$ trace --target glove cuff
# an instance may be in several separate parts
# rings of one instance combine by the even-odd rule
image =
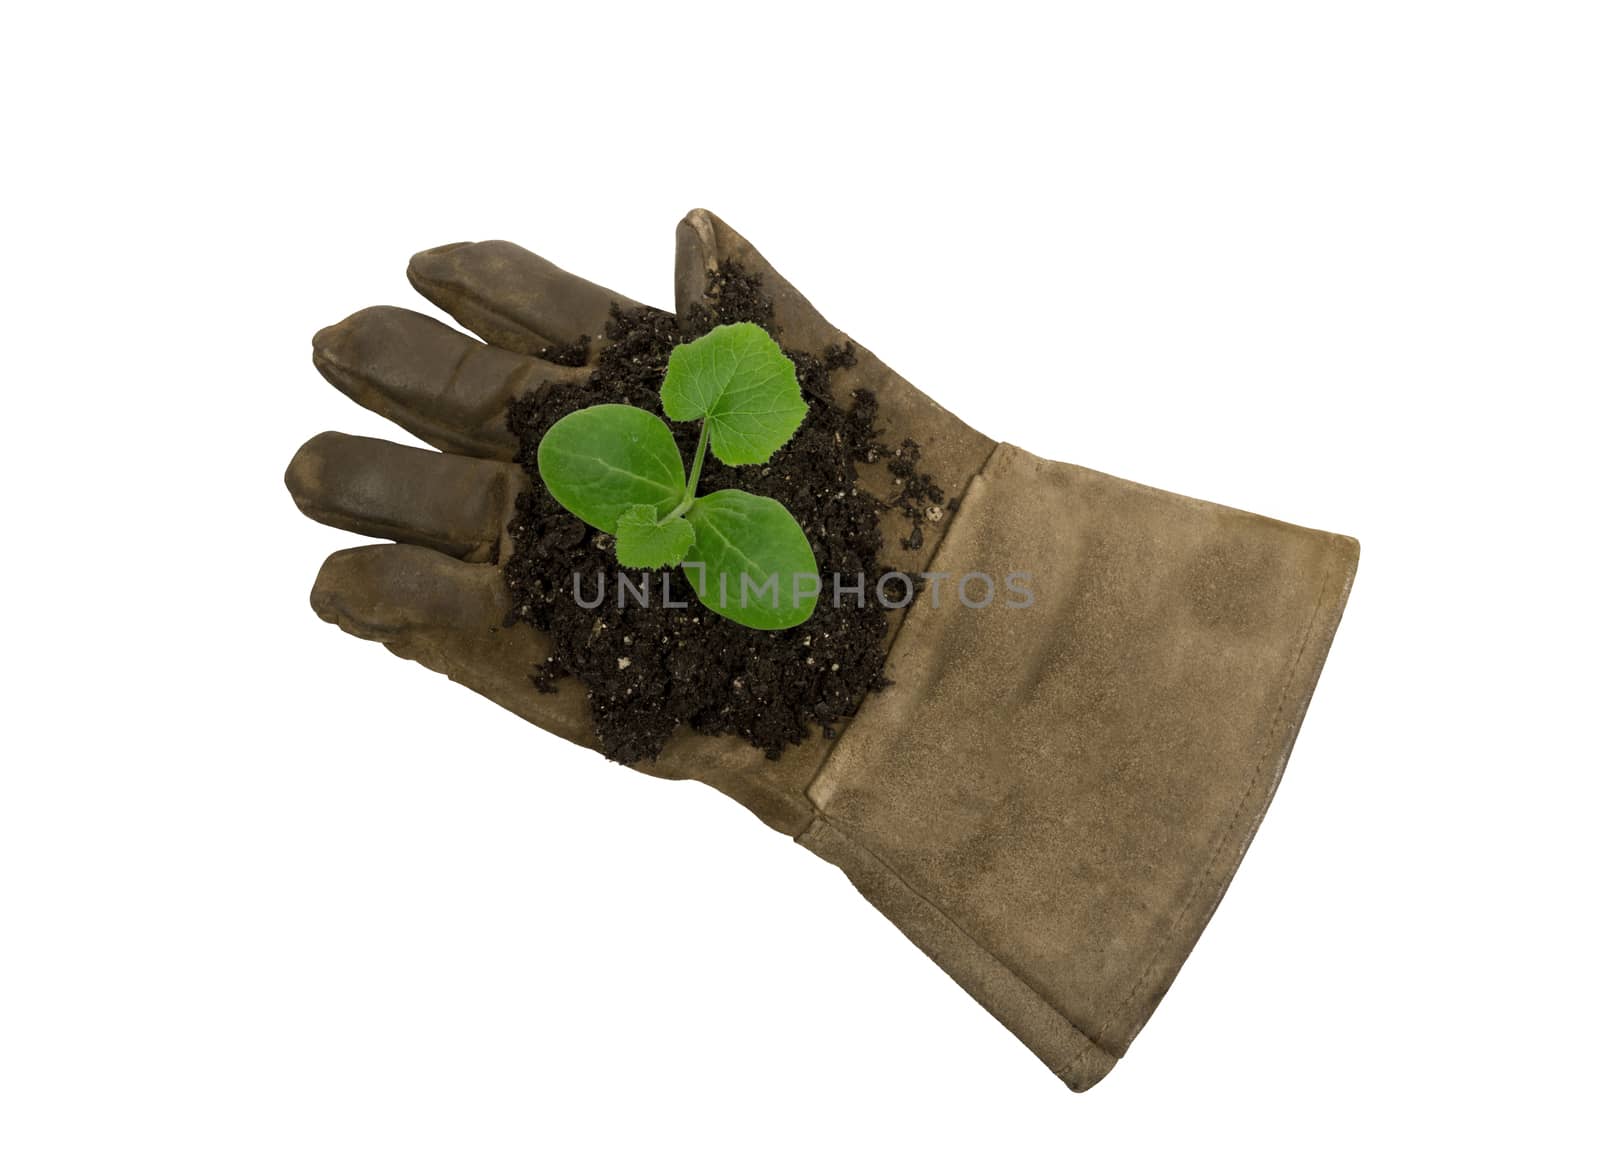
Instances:
[[[936,905],[908,885],[881,860],[820,816],[797,840],[820,857],[841,869],[861,894],[961,986],[1025,1044],[1074,1090],[1081,1091],[1098,1082],[1115,1064],[1118,1057],[1098,1047],[1092,1039],[989,950],[969,936]]]
[[[970,486],[930,569],[951,574],[938,608],[926,597],[910,609],[887,665],[894,686],[868,699],[807,790],[818,817],[796,839],[844,871],[865,896],[1077,1091],[1108,1073],[1159,1002],[1226,889],[1276,788],[1345,603],[1357,562],[1356,542],[1045,460],[1002,444]],[[1030,574],[1031,606],[970,608],[951,595],[964,574]]]

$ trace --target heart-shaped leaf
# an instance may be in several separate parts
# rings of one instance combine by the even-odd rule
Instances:
[[[816,561],[804,531],[785,507],[774,499],[731,489],[714,492],[695,501],[687,514],[694,531],[694,542],[684,559],[685,572],[701,601],[715,612],[747,626],[770,630],[790,628],[806,620],[815,609],[819,585]]]
[[[694,530],[690,522],[680,516],[658,521],[656,508],[648,505],[634,505],[620,513],[616,535],[616,556],[619,563],[627,568],[656,569],[676,565],[683,560],[694,540]]]
[[[652,518],[676,508],[687,491],[683,462],[669,428],[661,418],[635,407],[606,403],[567,414],[548,429],[539,446],[537,456],[540,475],[557,502],[585,522],[608,533],[617,533],[620,513],[635,505],[650,506]]]
[[[792,437],[807,411],[793,365],[775,341],[756,324],[740,323],[718,326],[697,340],[676,347],[671,353],[660,396],[667,417],[680,422],[704,418],[712,451],[723,464],[736,465],[765,462]]]

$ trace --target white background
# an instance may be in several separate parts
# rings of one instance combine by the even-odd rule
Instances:
[[[1600,274],[1599,45],[1590,4],[1385,3],[900,6],[319,6],[37,6],[8,16],[5,54],[8,377],[5,768],[0,809],[0,1166],[31,1167],[444,1167],[722,1165],[1594,1164],[1594,426]],[[534,731],[476,696],[314,619],[305,596],[321,558],[352,539],[301,518],[279,479],[298,443],[323,428],[403,437],[320,382],[307,359],[313,330],[371,302],[424,307],[402,276],[410,252],[457,239],[508,237],[636,298],[670,303],[674,223],[700,204],[737,226],[836,322],[984,432],[1056,458],[1362,539],[1364,562],[1279,798],[1210,929],[1129,1056],[1098,1089],[1076,1097],[822,863],[708,789],[645,779]]]

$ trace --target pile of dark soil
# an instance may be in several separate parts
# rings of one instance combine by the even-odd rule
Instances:
[[[680,723],[706,734],[736,733],[776,758],[815,724],[830,737],[836,720],[853,714],[867,692],[883,688],[887,613],[873,586],[890,567],[881,564],[880,512],[899,509],[915,524],[904,546],[920,547],[927,515],[939,515],[943,491],[915,467],[920,452],[912,440],[886,447],[875,427],[877,402],[870,390],[855,389],[848,410],[835,406],[829,383],[856,360],[849,348],[814,355],[790,351],[809,410],[796,436],[765,466],[731,468],[708,457],[698,492],[737,488],[779,499],[797,519],[813,546],[824,587],[814,617],[789,631],[755,631],[722,618],[699,605],[680,570],[654,574],[628,571],[635,582],[650,576],[650,608],[629,601],[619,609],[613,539],[567,513],[544,488],[537,471],[537,446],[550,425],[576,409],[610,401],[661,413],[659,391],[671,350],[722,323],[753,321],[775,335],[770,304],[757,279],[728,264],[715,277],[705,306],[697,306],[687,320],[651,308],[613,309],[595,369],[585,381],[546,383],[512,405],[508,424],[520,443],[519,461],[536,487],[520,496],[510,530],[515,549],[503,567],[515,603],[506,624],[525,621],[550,634],[554,649],[530,677],[543,690],[570,676],[586,688],[603,751],[626,764],[655,756]],[[857,486],[857,464],[885,460],[901,486],[894,500],[877,500]],[[851,592],[837,608],[830,602],[835,573],[850,587],[860,574],[867,586],[860,607]],[[669,424],[689,465],[700,424]],[[579,366],[587,359],[588,339],[544,357]],[[584,609],[574,595],[575,574],[589,603],[605,581],[605,603]],[[687,608],[661,607],[663,576],[674,576],[671,594]],[[892,584],[885,591],[892,604],[901,603]]]

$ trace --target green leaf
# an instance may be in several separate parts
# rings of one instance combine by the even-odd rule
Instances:
[[[668,513],[681,502],[687,490],[683,462],[669,428],[659,417],[638,408],[608,403],[576,411],[557,421],[544,435],[537,453],[540,476],[556,500],[569,511],[595,528],[615,534],[621,512],[640,504]]]
[[[764,463],[792,437],[807,411],[793,365],[775,341],[756,324],[741,323],[719,326],[694,341],[676,347],[670,355],[660,397],[667,417],[679,422],[705,418],[711,450],[724,465]]]
[[[616,555],[620,564],[627,568],[657,569],[676,565],[681,562],[693,543],[695,533],[692,524],[681,516],[658,520],[655,507],[647,505],[634,505],[620,513],[616,535]]]
[[[685,572],[701,601],[713,611],[743,625],[766,630],[786,629],[804,622],[814,610],[820,586],[814,554],[803,530],[784,506],[774,499],[731,489],[712,493],[695,501],[687,513],[694,530],[694,542],[684,559]]]

